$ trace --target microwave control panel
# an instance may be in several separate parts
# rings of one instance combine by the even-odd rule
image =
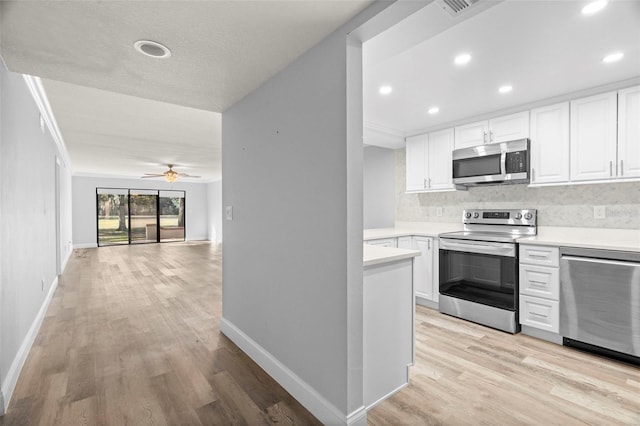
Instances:
[[[506,163],[505,165],[507,174],[510,174],[526,172],[528,171],[528,151],[525,150],[523,151],[508,152],[506,155]]]

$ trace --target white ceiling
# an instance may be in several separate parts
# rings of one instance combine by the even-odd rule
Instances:
[[[171,162],[181,166],[177,170],[212,180],[220,178],[220,117],[220,113],[249,93],[370,4],[372,0],[202,1],[0,1],[1,54],[9,70],[41,77],[70,155],[74,173],[84,173],[135,176],[164,170],[163,164]],[[149,39],[168,45],[173,55],[167,60],[146,57],[136,52],[132,46],[138,39]]]
[[[569,1],[510,0],[494,4],[488,9],[466,19],[453,19],[435,2],[393,29],[364,44],[364,119],[370,133],[379,133],[380,146],[394,145],[384,139],[412,135],[492,112],[505,110],[549,98],[640,76],[640,1],[611,1],[600,13],[590,16],[581,15],[581,9],[588,1]],[[618,63],[604,64],[600,60],[612,51],[624,51],[625,58]],[[472,61],[463,67],[453,65],[454,56],[462,52],[472,54]],[[388,96],[379,95],[378,90],[381,85],[391,85],[394,91]],[[513,85],[513,91],[505,95],[499,94],[497,88],[504,84]],[[415,34],[424,33],[427,24],[431,30],[430,38],[417,40]],[[427,109],[436,105],[441,109],[437,115],[428,115]],[[399,47],[393,54],[388,47],[394,45]],[[373,136],[367,143],[375,144]]]
[[[167,169],[166,164],[174,164],[176,171],[202,177],[206,180],[217,180],[221,174],[221,114],[122,94],[49,80],[43,80],[43,84],[67,147],[72,156],[74,174],[107,175],[117,174],[121,176],[138,177],[145,173],[161,173]]]

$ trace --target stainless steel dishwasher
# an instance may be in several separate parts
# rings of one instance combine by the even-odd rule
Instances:
[[[561,294],[560,301],[560,331],[565,345],[580,348],[634,363],[640,365],[640,252],[629,252],[605,250],[570,248],[561,248],[560,277]]]

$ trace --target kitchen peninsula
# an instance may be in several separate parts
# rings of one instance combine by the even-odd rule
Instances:
[[[421,253],[415,250],[376,246],[363,244],[363,364],[364,404],[367,410],[408,384],[409,378],[409,367],[414,362],[414,316],[415,312],[413,278],[413,259]]]

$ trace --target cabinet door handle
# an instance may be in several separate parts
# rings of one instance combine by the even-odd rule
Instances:
[[[612,162],[612,161],[610,161],[610,177],[614,176],[613,175]]]
[[[620,175],[622,176],[624,175],[623,164],[623,160],[620,160]]]
[[[485,130],[483,133],[483,143],[485,143],[486,145],[487,141],[487,133]]]
[[[431,188],[431,178],[428,178],[428,188]]]
[[[491,130],[489,133],[489,140],[492,144],[493,140],[493,133]]]
[[[431,240],[429,240],[431,239],[427,240],[428,246],[428,250],[431,250]]]
[[[423,183],[423,188],[425,188],[426,190],[427,186],[427,180],[428,179],[424,178]]]

